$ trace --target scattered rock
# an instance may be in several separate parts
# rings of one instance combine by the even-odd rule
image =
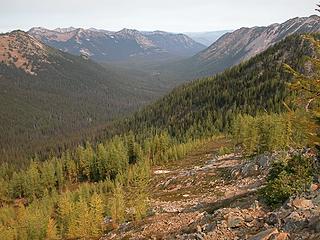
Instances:
[[[167,170],[156,170],[155,169],[154,174],[158,175],[159,174],[166,174],[171,172]]]
[[[169,185],[174,179],[175,178],[171,178],[169,179],[164,183],[162,187],[164,188],[162,189],[166,189]]]

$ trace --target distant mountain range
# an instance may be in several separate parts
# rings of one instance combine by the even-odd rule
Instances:
[[[313,16],[300,18],[294,18],[280,24],[274,24],[264,27],[242,28],[230,33],[227,33],[221,37],[209,47],[192,57],[163,67],[166,71],[170,71],[181,77],[181,79],[192,79],[201,76],[208,76],[213,75],[239,63],[249,59],[254,56],[264,51],[276,43],[293,34],[312,33],[320,32],[320,17],[314,14]]]
[[[14,31],[7,34],[0,34],[0,114],[0,149],[6,152],[0,153],[0,157],[12,156],[17,149],[23,149],[20,153],[21,158],[25,149],[33,153],[40,147],[44,149],[54,141],[55,137],[61,140],[66,136],[75,135],[79,137],[89,129],[105,124],[110,120],[134,110],[149,102],[159,96],[161,90],[159,86],[150,87],[150,79],[142,73],[137,72],[128,72],[123,69],[118,69],[113,66],[102,66],[90,60],[63,52],[47,46],[25,32],[19,31]]]
[[[233,31],[231,30],[222,30],[220,31],[216,31],[198,32],[186,32],[185,34],[197,42],[198,42],[206,46],[210,46],[211,45],[223,35],[226,33],[231,32]]]
[[[91,28],[90,29],[74,28],[60,28],[52,30],[37,27],[29,30],[28,33],[47,45],[75,55],[86,55],[92,59],[100,62],[113,61],[124,61],[134,59],[147,59],[151,60],[159,58],[163,59],[192,56],[205,48],[205,46],[195,41],[186,35],[182,34],[175,34],[161,31],[145,32],[141,32],[136,30],[126,29],[116,32]]]

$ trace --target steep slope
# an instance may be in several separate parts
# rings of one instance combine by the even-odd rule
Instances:
[[[78,137],[87,130],[106,123],[114,117],[130,112],[153,99],[161,93],[161,88],[155,85],[154,89],[148,84],[149,80],[142,81],[143,77],[137,73],[115,71],[113,67],[105,68],[91,61],[58,51],[41,43],[23,31],[15,31],[8,34],[0,34],[0,48],[1,52],[0,61],[0,99],[1,103],[0,112],[0,141],[1,157],[5,158],[16,154],[22,157],[25,151],[34,152],[40,148],[44,149],[54,141],[55,137],[60,137],[59,144],[63,142],[65,136],[76,134]]]
[[[284,63],[288,64],[294,68],[303,71],[305,70],[304,59],[305,56],[312,56],[315,54],[311,43],[299,35],[289,37],[255,57],[214,77],[210,77],[201,79],[177,88],[173,92],[154,104],[137,113],[125,123],[126,128],[140,130],[142,127],[168,129],[171,134],[182,138],[190,134],[195,134],[202,133],[206,130],[224,130],[228,127],[231,120],[239,113],[245,113],[254,114],[259,111],[279,112],[284,109],[283,102],[288,95],[289,91],[286,86],[286,82],[291,80],[291,75],[286,72],[283,66]],[[313,37],[319,38],[319,34]]]
[[[179,69],[181,75],[185,78],[204,76],[212,75],[221,72],[226,69],[250,58],[262,52],[271,46],[288,36],[293,34],[310,33],[320,32],[320,17],[314,14],[313,16],[300,18],[294,18],[280,24],[275,24],[265,27],[242,28],[230,33],[224,35],[209,47],[191,58],[182,61],[175,64],[171,64],[171,71],[175,72]]]
[[[192,56],[205,48],[205,46],[196,42],[187,36],[182,34],[173,34],[159,31],[151,32],[140,32],[136,30],[126,29],[117,32],[113,32],[104,30],[98,30],[93,28],[89,29],[76,29],[74,28],[50,30],[42,28],[31,28],[28,33],[48,45],[61,50],[75,55],[86,54],[91,58],[100,62],[109,61],[120,61],[129,60],[137,58],[153,59],[162,58],[171,58],[179,56]]]

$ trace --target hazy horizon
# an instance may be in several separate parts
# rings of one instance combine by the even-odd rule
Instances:
[[[129,28],[144,31],[150,31],[159,30],[171,32],[205,32],[236,29],[242,27],[264,26],[276,23],[280,23],[295,17],[307,17],[317,13],[314,11],[317,0],[306,0],[302,1],[298,0],[268,0],[245,0],[236,2],[229,0],[222,1],[210,0],[200,0],[196,1],[188,0],[174,2],[169,0],[155,1],[139,0],[135,1],[121,0],[109,0],[103,1],[99,0],[83,1],[70,0],[66,2],[62,0],[48,1],[44,4],[39,0],[21,1],[23,0],[11,0],[13,1],[3,2],[0,11],[1,17],[0,32],[6,32],[18,29],[26,31],[33,27],[42,27],[50,29],[71,27],[93,28],[117,31],[125,28]],[[250,16],[248,13],[250,8]]]

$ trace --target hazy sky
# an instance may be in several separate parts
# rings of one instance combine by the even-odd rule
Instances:
[[[140,30],[162,30],[174,32],[203,31],[229,29],[235,29],[244,26],[268,25],[277,22],[282,22],[290,18],[298,16],[307,16],[317,13],[314,11],[317,0],[9,0],[7,1],[1,0],[0,7],[0,32],[5,32],[16,29],[27,30],[34,26],[40,26],[48,28],[65,27],[71,26],[88,28],[92,27],[111,30],[119,30],[123,28],[132,28]]]

